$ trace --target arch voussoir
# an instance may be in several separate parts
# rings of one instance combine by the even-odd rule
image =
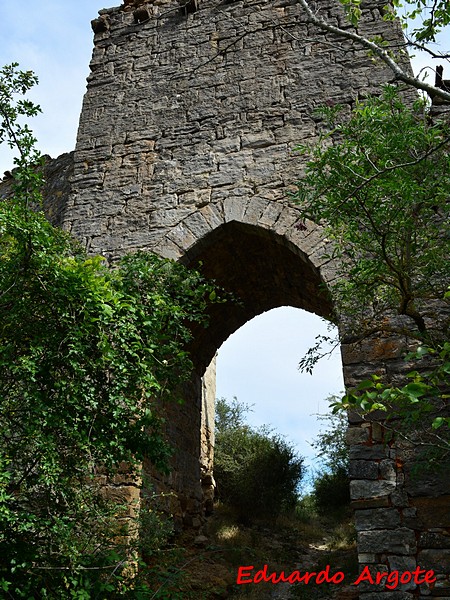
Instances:
[[[298,210],[288,206],[286,206],[283,210],[274,224],[272,230],[277,234],[282,236],[286,234],[294,228],[294,226],[302,221],[300,214]]]
[[[161,257],[169,259],[179,261],[184,254],[183,250],[174,242],[166,238],[162,238],[158,243],[150,248],[150,250]]]
[[[173,242],[184,252],[185,252],[198,241],[201,239],[196,236],[190,229],[187,225],[185,221],[180,221],[167,235],[167,239]]]
[[[244,215],[243,214],[242,222],[247,224],[254,225],[261,225],[260,220],[265,211],[270,204],[270,201],[266,199],[256,197],[252,197],[247,204]]]
[[[283,203],[277,202],[270,202],[265,208],[257,223],[263,227],[272,228],[282,212],[284,207]]]
[[[235,220],[237,221],[241,221],[246,210],[249,201],[245,197],[237,196],[231,196],[223,200],[222,203],[224,214],[224,221],[228,223]]]
[[[220,204],[213,204],[211,203],[199,209],[199,213],[201,214],[212,229],[219,227],[224,224],[225,220],[224,221],[223,206]]]

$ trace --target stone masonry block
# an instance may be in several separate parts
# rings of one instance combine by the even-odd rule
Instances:
[[[177,244],[182,250],[186,250],[195,244],[197,238],[183,223],[179,223],[176,227],[172,229],[172,230],[168,236],[168,238]]]
[[[165,238],[163,241],[156,245],[152,246],[152,251],[161,256],[162,257],[174,260],[179,260],[183,254],[183,252],[179,246],[172,241]]]
[[[398,527],[400,524],[400,515],[398,509],[388,508],[374,508],[376,509],[362,510],[355,510],[355,523],[358,531],[385,529],[392,529]]]
[[[421,534],[419,540],[419,547],[431,549],[446,549],[450,551],[450,532],[442,528],[434,531],[428,531]]]
[[[202,215],[208,224],[210,225],[211,229],[215,229],[219,227],[224,224],[224,219],[222,210],[222,206],[211,203],[199,209],[199,211]]]
[[[266,207],[263,212],[260,218],[258,223],[264,227],[272,227],[275,222],[279,216],[283,208],[283,204],[276,202],[270,202]]]
[[[289,208],[281,213],[280,217],[275,223],[273,228],[276,233],[283,235],[292,228],[299,218],[299,213],[297,209]]]
[[[363,531],[358,532],[358,547],[360,552],[385,553],[399,555],[412,555],[417,551],[416,539],[413,531],[405,528],[399,528],[395,530]]]
[[[349,451],[350,459],[353,460],[376,460],[383,459],[387,457],[389,452],[389,448],[381,444],[372,444],[374,445],[366,446],[361,445],[355,446],[351,446]]]
[[[431,569],[442,574],[450,575],[450,552],[446,549],[426,549],[420,551],[418,554],[418,563],[422,568]]]
[[[365,443],[369,440],[370,434],[369,428],[365,427],[350,427],[346,433],[346,441],[348,445],[352,445]]]
[[[367,499],[387,496],[395,490],[395,483],[389,481],[375,480],[376,481],[368,480],[354,480],[350,482],[350,492],[352,500],[363,499]]]
[[[226,198],[223,202],[224,218],[225,222],[235,221],[241,221],[245,211],[247,207],[247,203],[244,198],[236,197],[229,197],[231,198]]]
[[[190,230],[197,240],[200,240],[209,233],[211,232],[212,228],[201,212],[196,212],[189,216],[183,221],[183,225]]]
[[[257,225],[262,215],[269,204],[269,201],[258,198],[253,198],[247,205],[242,221],[249,224],[253,225]]]
[[[378,470],[378,463],[373,461],[363,460],[350,460],[349,471],[350,477],[353,479],[365,479],[374,480],[378,478],[379,471]]]
[[[396,481],[397,476],[396,468],[394,460],[389,459],[385,459],[380,461],[379,468],[381,477],[386,480],[392,481]]]

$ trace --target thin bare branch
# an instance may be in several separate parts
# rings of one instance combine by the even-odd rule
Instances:
[[[343,38],[351,40],[370,51],[379,58],[392,70],[395,80],[401,81],[416,88],[427,92],[433,97],[438,97],[446,101],[450,102],[450,92],[446,91],[442,89],[419,80],[418,78],[410,75],[392,58],[387,50],[354,31],[346,30],[329,23],[321,17],[314,13],[306,0],[298,0],[300,4],[304,9],[310,21],[321,29],[329,32]]]
[[[416,165],[427,158],[431,155],[450,142],[450,136],[447,136],[437,145],[414,160],[407,162],[388,166],[381,170],[377,170],[374,174],[367,178],[351,191],[351,193],[342,201],[344,203],[359,192],[367,185],[378,178],[389,172]]]

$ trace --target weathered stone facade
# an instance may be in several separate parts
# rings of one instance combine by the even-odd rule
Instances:
[[[318,226],[303,222],[288,195],[304,166],[305,158],[293,150],[296,144],[316,139],[320,124],[313,109],[324,103],[341,103],[350,110],[356,98],[374,91],[391,76],[382,65],[374,64],[365,53],[309,25],[295,0],[247,0],[180,4],[161,0],[151,3],[128,1],[121,7],[103,10],[93,24],[95,43],[75,152],[53,168],[56,179],[48,176],[58,198],[50,207],[56,220],[83,242],[89,250],[112,258],[137,249],[147,249],[200,268],[243,301],[213,307],[209,329],[195,331],[191,349],[197,373],[184,391],[185,405],[171,409],[168,431],[177,449],[169,484],[178,496],[173,508],[187,525],[199,525],[203,499],[201,481],[203,473],[204,492],[214,484],[210,477],[211,414],[204,410],[201,379],[222,341],[255,315],[278,306],[291,304],[329,318],[332,310],[322,286],[333,281],[337,266],[325,256],[328,243]],[[418,485],[410,481],[399,451],[385,441],[382,426],[353,417],[348,432],[351,447],[352,491],[361,563],[376,569],[411,570],[416,564],[436,571],[439,580],[432,589],[403,586],[396,591],[360,588],[360,598],[374,600],[437,596],[450,598],[450,490],[448,482]],[[345,382],[352,385],[376,370],[390,379],[401,376],[407,340],[375,339],[358,348],[342,347]],[[382,2],[366,2],[361,31],[399,41],[399,26],[381,21]],[[344,27],[343,16],[332,1],[320,0],[321,13]]]

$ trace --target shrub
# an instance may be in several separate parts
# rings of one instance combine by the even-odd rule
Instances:
[[[38,113],[40,108],[22,96],[38,81],[32,73],[19,71],[15,63],[0,70],[0,143],[6,142],[18,152],[9,196],[0,200],[0,487],[0,589],[11,598],[58,598],[122,597],[125,592],[130,549],[126,542],[134,530],[125,526],[126,509],[105,500],[100,484],[103,478],[115,476],[123,463],[136,467],[144,457],[160,468],[166,467],[170,449],[164,437],[158,410],[162,400],[176,397],[181,382],[190,378],[192,364],[185,347],[191,338],[190,322],[207,323],[206,307],[218,299],[215,288],[200,276],[179,264],[142,252],[123,257],[111,270],[100,255],[88,257],[67,234],[49,224],[41,207],[43,176],[39,168],[42,163],[31,130],[20,122]]]
[[[295,516],[296,520],[302,523],[306,523],[314,519],[317,515],[316,505],[315,498],[314,494],[308,494],[301,497],[298,501],[295,508]]]
[[[321,473],[314,481],[314,494],[317,511],[321,514],[333,514],[342,510],[349,506],[350,501],[349,478],[347,469],[339,468],[334,471]]]
[[[237,511],[239,519],[245,523],[256,518],[275,518],[281,513],[295,507],[297,499],[297,489],[303,474],[302,464],[304,459],[297,455],[294,448],[281,436],[263,427],[255,430],[246,424],[243,415],[249,408],[241,404],[235,399],[230,406],[225,399],[217,400],[215,460],[214,469],[219,499],[233,507]]]
[[[322,514],[332,514],[340,511],[349,506],[350,501],[348,468],[349,462],[349,453],[346,441],[347,421],[346,415],[342,413],[320,416],[321,421],[326,421],[329,425],[325,431],[321,431],[311,445],[318,451],[318,456],[323,466],[322,470],[315,478],[313,485],[313,494],[317,511]],[[334,400],[331,396],[328,401]]]

